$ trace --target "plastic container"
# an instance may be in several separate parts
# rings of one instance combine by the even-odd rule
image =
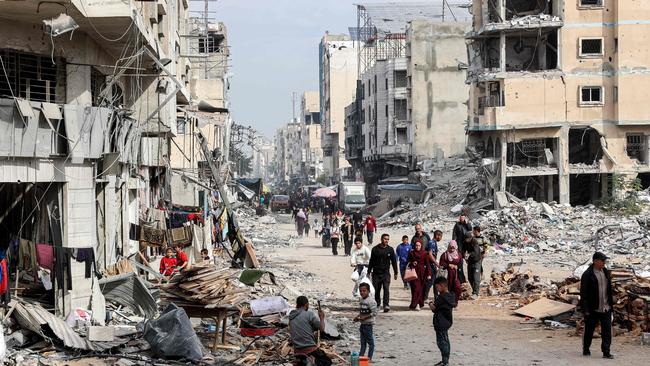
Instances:
[[[362,356],[364,357],[359,357],[359,361],[358,365],[361,366],[369,366],[370,364],[370,359],[368,357]]]
[[[352,352],[350,356],[350,366],[360,366],[359,361],[359,357],[356,351],[354,352]]]

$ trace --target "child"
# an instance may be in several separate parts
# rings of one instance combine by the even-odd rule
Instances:
[[[174,252],[172,248],[167,248],[165,253],[165,257],[161,258],[159,271],[162,275],[166,276],[170,276],[174,274],[176,270],[177,262],[176,258],[174,256]]]
[[[407,281],[404,281],[405,270],[408,264],[408,253],[411,251],[412,247],[410,243],[409,238],[406,234],[402,238],[402,242],[397,247],[395,251],[399,261],[400,270],[400,274],[404,285],[404,289],[408,289],[409,285]]]
[[[320,233],[321,229],[318,224],[318,218],[314,219],[314,237],[318,237]]]
[[[446,278],[442,277],[437,277],[434,282],[434,285],[439,294],[434,301],[429,303],[430,308],[434,314],[433,320],[433,324],[436,335],[437,344],[442,356],[442,361],[436,364],[435,366],[448,366],[450,351],[450,344],[448,332],[453,323],[452,311],[456,304],[454,295],[448,291],[448,283]]]
[[[209,261],[210,259],[209,253],[207,249],[205,248],[203,248],[200,253],[201,253],[201,256],[204,261]]]
[[[375,300],[370,296],[370,286],[366,283],[361,283],[359,286],[360,297],[359,306],[359,315],[353,319],[356,322],[360,322],[360,332],[361,346],[359,354],[361,356],[365,356],[366,346],[368,346],[368,357],[371,361],[374,353],[374,343],[373,326],[375,317],[378,309]]]

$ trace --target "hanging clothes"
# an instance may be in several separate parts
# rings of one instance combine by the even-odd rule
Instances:
[[[51,271],[54,269],[54,248],[52,245],[44,243],[37,243],[35,247],[36,247],[36,254],[38,265],[43,268],[48,269]]]
[[[72,290],[72,284],[71,261],[73,248],[55,247],[54,254],[55,258],[53,271],[55,275],[55,279],[60,289]]]
[[[19,268],[28,270],[30,269],[35,271],[38,267],[36,251],[34,242],[30,241],[26,239],[20,239],[19,242],[18,252],[18,256],[17,260]]]
[[[0,296],[4,295],[7,293],[8,287],[8,275],[6,262],[6,258],[3,258],[0,262]]]
[[[94,250],[91,246],[90,248],[83,248],[77,249],[77,253],[76,258],[77,262],[85,262],[85,278],[91,278],[93,272],[93,268],[95,264],[95,259]]]

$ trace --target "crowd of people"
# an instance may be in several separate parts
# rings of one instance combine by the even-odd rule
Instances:
[[[358,211],[350,217],[339,212],[323,215],[323,225],[321,230],[315,230],[323,235],[329,235],[332,241],[332,254],[337,256],[336,241],[340,235],[344,240],[345,254],[351,256],[350,264],[359,275],[365,273],[371,280],[372,287],[368,282],[358,283],[353,292],[359,296],[359,315],[353,320],[360,323],[360,355],[372,359],[375,349],[373,326],[380,307],[385,313],[390,312],[390,282],[400,277],[404,288],[411,291],[410,310],[417,311],[427,307],[433,312],[433,322],[437,345],[443,358],[436,366],[448,366],[451,346],[448,332],[453,323],[453,311],[458,305],[461,296],[463,283],[468,282],[472,289],[472,299],[478,299],[483,268],[483,261],[488,251],[488,242],[482,235],[480,226],[472,226],[465,215],[460,216],[453,229],[451,239],[443,253],[438,252],[443,239],[443,232],[435,229],[431,237],[420,224],[415,225],[413,236],[403,235],[400,242],[394,249],[390,244],[391,237],[387,234],[382,234],[379,243],[370,249],[377,226],[373,216],[369,215],[364,219]],[[586,324],[583,342],[583,353],[586,357],[591,354],[589,350],[595,327],[600,323],[601,329],[603,358],[613,358],[610,352],[611,340],[611,312],[612,300],[611,279],[605,266],[606,256],[601,253],[595,253],[593,263],[583,275],[581,293],[581,307],[585,315]],[[330,366],[331,362],[325,353],[319,351],[316,342],[310,342],[306,349],[296,349],[296,353],[311,356],[316,365]],[[312,314],[309,325],[312,332],[323,327],[324,315],[319,309],[319,320]],[[307,299],[298,298],[297,313],[309,308]],[[365,231],[368,245],[363,244]],[[370,295],[374,289],[374,300]]]

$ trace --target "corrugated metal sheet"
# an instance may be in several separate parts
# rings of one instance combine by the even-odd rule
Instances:
[[[14,307],[13,315],[22,328],[28,329],[40,335],[44,338],[51,341],[54,338],[60,340],[66,347],[80,350],[97,351],[104,351],[126,343],[126,339],[121,339],[111,342],[91,342],[77,334],[63,319],[57,317],[38,305],[13,300],[9,305]]]
[[[119,303],[121,305],[129,307],[136,313],[149,318],[153,318],[157,312],[157,308],[156,301],[146,285],[136,274],[131,272],[119,275],[102,278],[99,282],[101,290],[107,300]]]

